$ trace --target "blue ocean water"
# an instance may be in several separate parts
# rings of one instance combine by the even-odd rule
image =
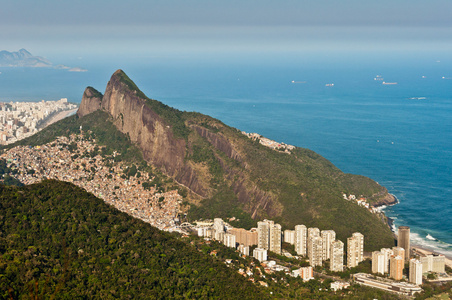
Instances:
[[[196,111],[216,117],[231,126],[250,132],[257,132],[274,140],[314,150],[328,159],[345,172],[367,176],[384,185],[401,203],[385,209],[385,213],[394,220],[396,226],[407,225],[411,227],[413,244],[423,245],[452,256],[452,95],[452,57],[445,55],[405,55],[345,56],[341,55],[307,56],[282,54],[275,56],[201,57],[153,58],[136,60],[124,59],[114,64],[107,60],[86,62],[87,73],[72,73],[65,70],[0,68],[0,101],[50,100],[65,97],[74,102],[80,102],[84,87],[91,85],[103,92],[110,75],[118,68],[122,68],[148,96],[182,110]],[[398,82],[393,85],[383,85],[381,80],[374,80],[378,74],[386,82]]]

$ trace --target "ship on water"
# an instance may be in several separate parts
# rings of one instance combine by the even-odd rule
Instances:
[[[382,84],[385,85],[396,85],[399,83],[395,82],[387,82],[383,81]]]

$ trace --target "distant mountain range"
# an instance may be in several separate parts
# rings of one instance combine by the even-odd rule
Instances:
[[[82,72],[88,71],[79,67],[73,68],[63,65],[55,65],[51,62],[45,58],[40,56],[33,56],[30,52],[25,49],[21,49],[16,52],[0,51],[0,67],[32,67],[37,68],[41,67],[59,69],[66,69],[72,72]]]

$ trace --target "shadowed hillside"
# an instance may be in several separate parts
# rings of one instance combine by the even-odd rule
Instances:
[[[19,188],[0,185],[0,271],[0,299],[44,299],[54,298],[59,299],[87,299],[91,298],[106,299],[173,299],[178,298],[201,299],[263,299],[267,298],[258,288],[221,262],[199,251],[177,235],[163,232],[108,205],[99,199],[72,184],[55,181],[43,181],[42,183]]]

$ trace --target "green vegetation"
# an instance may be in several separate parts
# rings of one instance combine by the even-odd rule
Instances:
[[[369,178],[343,173],[330,162],[311,150],[299,148],[294,149],[290,155],[269,149],[244,136],[237,129],[229,127],[216,119],[197,113],[182,112],[155,100],[148,99],[125,73],[120,70],[119,77],[121,82],[138,96],[147,100],[148,106],[168,123],[176,137],[183,137],[187,142],[185,160],[198,166],[198,176],[203,179],[205,187],[209,190],[209,195],[197,205],[192,205],[189,215],[190,219],[219,217],[226,218],[234,217],[240,220],[235,224],[247,228],[255,225],[257,220],[271,218],[286,228],[292,228],[299,223],[311,227],[335,230],[338,238],[344,241],[354,232],[361,232],[365,237],[365,250],[369,251],[395,245],[393,236],[388,226],[376,215],[352,202],[345,201],[342,197],[343,193],[366,197],[370,203],[386,194],[387,190]],[[214,140],[200,136],[193,126],[199,126],[205,128]],[[228,147],[239,153],[240,159],[232,158],[225,152]],[[254,214],[254,223],[250,218]],[[237,187],[238,180],[242,183]]]
[[[424,292],[420,295],[416,295],[416,300],[431,299],[436,299],[440,300],[445,299],[451,299],[452,297],[452,282],[443,283],[439,283],[441,284],[425,282],[421,287],[423,288]]]
[[[115,73],[126,90],[123,92],[145,99],[151,110],[163,118],[172,129],[175,136],[186,140],[184,162],[193,166],[197,176],[192,176],[207,193],[203,200],[181,188],[180,190],[192,205],[188,215],[190,219],[221,217],[222,218],[236,217],[235,225],[247,228],[255,226],[256,221],[268,218],[280,223],[285,228],[291,229],[298,224],[304,224],[309,227],[317,227],[322,230],[331,229],[336,231],[338,239],[345,241],[354,232],[361,232],[365,237],[365,250],[370,251],[395,245],[393,236],[389,228],[377,214],[373,214],[353,202],[344,200],[342,194],[352,194],[372,201],[387,194],[387,190],[369,178],[343,173],[330,162],[311,150],[299,148],[294,149],[291,154],[282,153],[268,148],[241,134],[237,129],[226,126],[221,122],[210,117],[195,113],[182,112],[155,100],[148,99],[125,73],[121,71]],[[139,166],[143,161],[141,151],[131,143],[129,137],[118,131],[105,112],[97,111],[82,118],[70,117],[50,126],[36,135],[18,143],[35,145],[49,142],[59,135],[66,135],[79,131],[80,126],[100,145],[107,146],[99,151],[104,154],[110,154],[117,150],[121,155],[115,157],[116,161],[121,160]],[[154,186],[162,189],[178,186],[162,174],[166,171],[149,166],[152,173],[157,175],[152,182],[142,182],[145,189]],[[195,130],[196,126],[205,128],[208,133],[204,138]],[[143,168],[137,168],[141,173]]]
[[[98,98],[102,99],[103,97],[102,93],[101,93],[97,90],[94,88],[90,86],[89,86],[86,88],[90,90],[92,94],[89,98]],[[89,97],[86,95],[85,93],[85,97]]]
[[[245,179],[249,186],[256,185],[261,191],[274,196],[275,207],[266,211],[261,209],[255,219],[270,218],[291,230],[296,224],[304,224],[308,227],[317,227],[322,230],[331,229],[336,230],[337,238],[345,242],[354,232],[361,232],[365,237],[365,250],[369,251],[394,245],[394,238],[388,226],[381,221],[377,215],[371,213],[366,209],[342,198],[343,193],[370,198],[376,194],[384,194],[387,190],[370,179],[363,176],[345,174],[323,157],[308,149],[295,148],[290,155],[270,149],[242,135],[239,131],[211,118],[207,123],[205,116],[193,115],[190,119],[190,124],[197,124],[209,130],[215,128],[210,132],[223,136],[240,154],[242,163],[229,157],[206,140],[200,142],[198,138],[190,138],[194,155],[187,157],[196,163],[203,163],[209,166],[209,174],[216,179],[217,192],[222,193],[221,197],[216,193],[201,202],[201,207],[192,207],[190,214],[193,219],[203,217],[236,217],[230,207],[237,207],[248,214],[252,212],[251,205],[239,202],[233,188],[236,178]],[[215,164],[228,171],[219,174],[213,172]],[[246,228],[257,225],[248,222],[240,225]],[[242,167],[246,163],[247,168]],[[253,199],[247,200],[252,203]]]
[[[3,159],[0,159],[0,183],[3,183],[4,185],[23,186],[23,184],[18,180],[12,176],[10,176],[16,174],[16,170],[12,169],[7,166],[7,162]],[[34,172],[33,170],[29,170],[29,172]]]
[[[176,234],[162,232],[147,224],[115,209],[87,192],[70,184],[56,181],[45,181],[41,183],[20,188],[0,186],[0,299],[19,298],[74,298],[130,299],[137,298],[167,299],[171,298],[236,299],[266,299],[262,291],[218,260],[197,250],[187,240],[179,238]]]
[[[236,221],[230,221],[229,223],[234,226],[244,228],[249,230],[253,227],[256,227],[256,221],[252,219],[250,215],[242,210],[241,205],[238,201],[236,196],[230,188],[224,185],[222,185],[217,191],[217,193],[210,198],[201,200],[201,205],[192,205],[189,214],[190,221],[192,220],[222,218],[225,220],[234,217]]]

